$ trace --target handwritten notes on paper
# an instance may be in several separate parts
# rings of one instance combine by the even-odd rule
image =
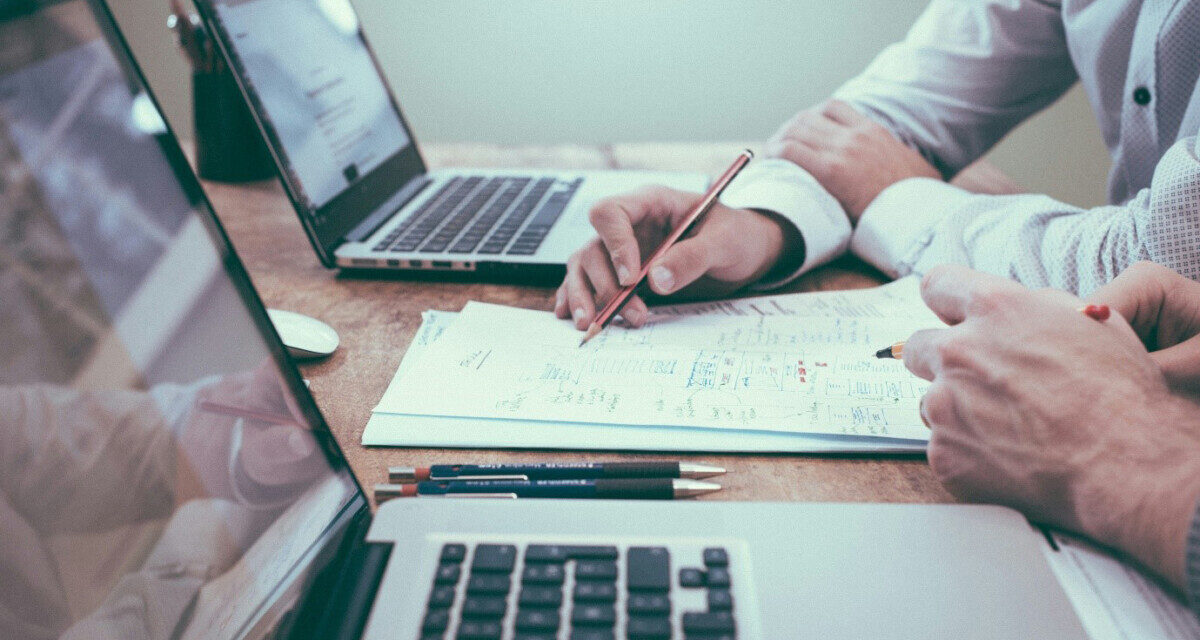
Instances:
[[[648,326],[635,330],[614,325],[580,349],[578,330],[546,313],[471,302],[410,367],[389,388],[376,411],[401,414],[653,426],[666,426],[927,439],[928,432],[917,416],[917,403],[926,386],[897,362],[874,359],[873,350],[906,337],[915,329],[937,325],[936,319],[921,305],[914,281],[902,281],[878,289],[779,296],[656,309]]]

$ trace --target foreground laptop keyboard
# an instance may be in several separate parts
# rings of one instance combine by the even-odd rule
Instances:
[[[522,548],[509,544],[477,544],[472,551],[465,544],[451,543],[442,546],[419,637],[425,640],[454,638],[464,640],[497,640],[505,637],[520,640],[665,640],[673,637],[694,640],[732,640],[736,635],[729,552],[723,547],[706,547],[702,553],[702,564],[674,568],[669,548],[658,546],[558,545],[530,544]],[[681,591],[689,592],[690,606],[680,612],[676,596]]]
[[[563,212],[582,182],[582,178],[555,189],[555,178],[533,179],[529,177],[507,176],[487,178],[480,175],[450,179],[432,196],[374,246],[374,250],[398,253],[463,254],[476,252],[486,254],[533,255]]]

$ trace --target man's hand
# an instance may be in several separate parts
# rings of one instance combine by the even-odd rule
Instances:
[[[1151,353],[1151,357],[1161,369],[1169,384],[1175,391],[1200,397],[1200,284],[1162,266],[1149,262],[1142,262],[1131,266],[1110,283],[1090,295],[1087,301],[1107,304],[1127,319]]]
[[[1135,333],[1118,314],[1101,323],[1078,313],[1079,300],[1057,291],[1030,292],[1014,282],[955,266],[932,269],[921,285],[923,299],[951,328],[916,332],[904,347],[904,363],[911,371],[933,383],[922,402],[922,415],[932,430],[927,459],[938,478],[958,497],[1014,506],[1038,521],[1083,533],[1104,544],[1126,551],[1177,585],[1183,582],[1185,537],[1200,494],[1200,427],[1196,404],[1171,393],[1163,375]]]
[[[832,100],[808,110],[802,111],[782,126],[767,145],[767,155],[791,161],[807,171],[841,203],[852,223],[856,224],[865,209],[887,187],[906,178],[921,177],[941,179],[939,172],[918,153],[895,138],[891,133],[844,102]]]
[[[651,187],[629,194],[600,201],[591,211],[590,218],[599,235],[574,254],[567,263],[567,274],[557,293],[555,311],[559,318],[573,318],[577,329],[586,329],[603,306],[623,287],[635,281],[644,261],[701,199],[703,195],[682,192],[663,187]],[[648,280],[651,289],[662,296],[682,292],[698,295],[714,295],[731,292],[762,277],[777,261],[790,241],[781,223],[766,215],[747,210],[735,210],[717,203],[703,218],[691,234],[673,246],[651,269]],[[645,303],[635,295],[624,307],[622,315],[631,326],[642,326],[649,315]]]

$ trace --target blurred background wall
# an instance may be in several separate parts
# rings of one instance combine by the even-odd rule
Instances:
[[[845,80],[863,68],[883,46],[901,38],[926,3],[922,0],[739,0],[435,0],[354,0],[367,34],[420,142],[476,141],[509,144],[727,140],[760,143],[794,112],[821,100]],[[1102,204],[1109,161],[1086,99],[1077,87],[1056,104],[1015,131],[990,154],[990,159],[1023,186],[1080,205]],[[173,126],[184,134],[191,130],[188,69],[165,27],[167,0],[110,0]]]

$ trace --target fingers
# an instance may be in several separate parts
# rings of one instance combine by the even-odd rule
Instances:
[[[1089,302],[1106,304],[1126,319],[1143,342],[1150,349],[1166,348],[1183,342],[1200,332],[1200,284],[1193,281],[1165,267],[1149,262],[1140,262],[1129,267],[1111,282],[1088,297]]]
[[[868,121],[868,118],[846,103],[839,100],[828,100],[822,109],[822,114],[837,123],[847,126],[854,126]]]
[[[577,329],[586,330],[595,312],[595,305],[594,300],[595,292],[587,278],[584,271],[579,265],[580,258],[578,254],[570,259],[565,279],[567,314],[573,321]]]
[[[578,329],[584,330],[594,321],[597,311],[619,293],[622,287],[618,284],[615,272],[604,248],[595,240],[570,258],[563,283],[556,292],[554,310],[557,317],[564,319],[571,318]],[[622,315],[631,326],[641,327],[648,318],[648,310],[644,302],[634,296],[625,305]]]
[[[1026,290],[1017,283],[998,276],[983,273],[958,265],[941,265],[930,270],[921,281],[921,295],[927,306],[946,323],[952,325],[960,323],[970,315],[981,315],[1003,308],[1014,303],[1014,298]]]
[[[1200,335],[1173,346],[1150,354],[1151,359],[1158,365],[1169,385],[1172,389],[1194,393],[1200,389]]]
[[[933,380],[941,369],[941,364],[938,358],[937,347],[946,330],[942,329],[930,329],[915,332],[904,344],[903,354],[903,364],[915,375],[926,380]]]
[[[689,212],[701,196],[662,187],[649,187],[630,194],[606,199],[596,204],[588,216],[609,255],[616,278],[621,286],[632,284],[640,271],[643,252],[655,247],[640,247],[635,229],[640,224],[656,222],[664,229],[672,227]]]
[[[693,283],[711,269],[725,264],[728,252],[728,243],[716,242],[712,241],[709,236],[700,235],[680,241],[669,249],[651,268],[649,274],[649,282],[652,290],[661,295],[671,294]]]

